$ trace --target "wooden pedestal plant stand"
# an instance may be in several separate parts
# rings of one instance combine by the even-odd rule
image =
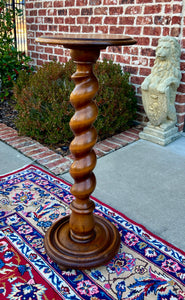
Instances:
[[[37,42],[61,45],[70,49],[71,58],[73,59],[77,66],[76,72],[71,76],[76,85],[70,96],[71,103],[75,109],[75,113],[71,119],[70,123],[70,127],[75,136],[70,145],[70,150],[74,157],[74,161],[71,166],[70,173],[74,180],[74,184],[71,188],[71,193],[75,196],[75,200],[72,202],[70,207],[72,212],[70,216],[67,216],[59,220],[50,227],[47,232],[44,240],[46,252],[51,259],[58,264],[61,269],[73,268],[80,269],[86,269],[105,264],[113,258],[119,249],[120,243],[120,237],[118,229],[105,218],[92,214],[95,206],[93,201],[88,198],[95,189],[96,181],[94,173],[92,172],[96,164],[96,155],[93,149],[97,139],[97,134],[93,124],[97,117],[98,113],[97,107],[93,99],[98,90],[98,82],[93,72],[93,64],[95,64],[100,54],[100,50],[110,46],[130,45],[136,42],[129,37],[117,35],[113,36],[109,35],[85,34],[67,34],[69,35],[46,36],[37,39]]]

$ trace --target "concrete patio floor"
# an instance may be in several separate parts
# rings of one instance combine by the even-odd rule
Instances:
[[[107,155],[98,159],[96,168],[94,169],[97,180],[97,185],[93,195],[101,201],[111,206],[121,212],[134,221],[143,225],[153,233],[164,239],[175,246],[185,251],[185,169],[185,136],[182,135],[179,139],[165,147],[157,145],[147,141],[139,140]],[[4,143],[0,141],[0,175],[13,171],[33,162],[33,161],[16,150]],[[59,176],[68,182],[72,182],[71,174],[67,173]]]

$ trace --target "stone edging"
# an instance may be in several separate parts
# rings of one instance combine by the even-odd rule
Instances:
[[[73,159],[71,154],[63,157],[63,156],[49,149],[38,142],[34,140],[29,137],[23,136],[19,136],[18,132],[14,129],[8,126],[3,123],[0,123],[0,140],[11,146],[26,156],[32,159],[33,161],[50,170],[53,174],[58,175],[68,172]],[[125,146],[139,139],[139,133],[142,129],[141,125],[132,128],[114,136],[97,143],[94,147],[97,157],[99,158]]]

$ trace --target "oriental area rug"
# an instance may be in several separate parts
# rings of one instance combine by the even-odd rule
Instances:
[[[115,224],[119,231],[121,238],[121,244],[118,254],[106,265],[88,270],[79,270],[69,269],[62,272],[58,267],[46,254],[43,242],[43,238],[48,228],[58,219],[70,213],[69,205],[73,198],[70,192],[70,187],[67,183],[37,167],[32,165],[15,172],[0,177],[0,299],[29,300],[51,300],[66,299],[75,300],[79,299],[98,300],[118,299],[141,300],[185,300],[185,253],[162,240],[151,233],[141,225],[135,223],[122,214],[107,206],[98,200],[92,197],[96,204],[95,214],[103,216]]]

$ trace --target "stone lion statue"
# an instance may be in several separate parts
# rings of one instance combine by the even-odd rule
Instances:
[[[158,45],[156,49],[156,58],[150,75],[147,77],[145,79],[141,86],[142,92],[142,98],[145,111],[149,119],[151,124],[155,126],[162,126],[170,122],[172,123],[176,123],[176,117],[175,102],[176,92],[178,87],[180,83],[181,76],[180,69],[180,56],[181,52],[179,42],[174,38],[169,36],[165,36],[159,40]]]

